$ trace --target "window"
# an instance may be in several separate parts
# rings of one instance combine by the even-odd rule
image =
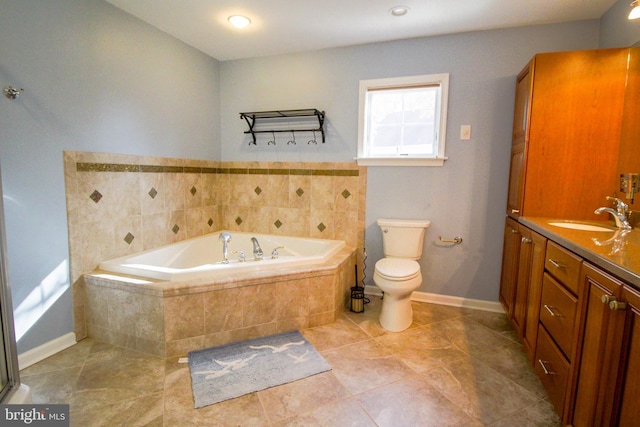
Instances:
[[[384,165],[427,166],[442,166],[445,159],[445,137],[448,91],[448,74],[438,74],[396,78],[366,80],[360,81],[360,93],[359,100],[360,106],[358,152],[358,164],[376,166]]]

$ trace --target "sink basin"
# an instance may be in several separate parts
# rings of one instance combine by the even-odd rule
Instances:
[[[563,228],[585,231],[606,232],[613,232],[616,230],[614,229],[602,226],[584,223],[577,222],[563,221],[553,221],[549,222],[549,226],[550,225]]]

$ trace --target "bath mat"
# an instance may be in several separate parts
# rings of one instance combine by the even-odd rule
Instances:
[[[195,403],[195,408],[199,408],[243,395],[312,376],[332,369],[330,365],[302,335],[298,330],[286,333],[190,352],[188,357]]]

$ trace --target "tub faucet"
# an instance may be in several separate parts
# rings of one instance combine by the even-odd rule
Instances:
[[[263,252],[261,248],[257,239],[258,238],[252,237],[251,240],[253,244],[253,250],[254,260],[259,261],[263,259]]]
[[[223,258],[222,262],[223,264],[227,264],[229,263],[228,256],[228,244],[231,240],[231,234],[227,232],[221,232],[219,236],[219,240],[223,242]]]
[[[614,202],[616,206],[616,210],[608,207],[601,207],[595,210],[594,213],[598,214],[606,212],[612,215],[614,219],[616,226],[621,229],[626,230],[631,230],[632,228],[629,222],[627,217],[628,211],[628,205],[618,198],[607,196],[606,199]]]

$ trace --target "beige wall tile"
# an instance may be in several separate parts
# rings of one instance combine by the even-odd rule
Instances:
[[[185,339],[205,335],[204,308],[204,299],[203,294],[188,295],[165,298],[164,305],[165,338],[167,342]]]

